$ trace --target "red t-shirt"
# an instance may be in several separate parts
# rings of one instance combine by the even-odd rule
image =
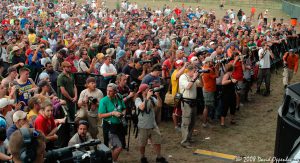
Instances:
[[[40,114],[39,114],[36,119],[35,122],[35,129],[41,131],[44,135],[48,136],[47,135],[56,127],[54,119],[52,116],[50,119],[46,119],[45,117]]]
[[[239,61],[237,61],[234,66],[234,71],[232,73],[232,77],[237,80],[239,81],[243,81],[243,74],[242,63]],[[232,61],[231,61],[232,63],[234,62]]]
[[[210,69],[210,72],[208,73],[203,73],[202,77],[203,83],[203,87],[205,91],[210,92],[215,92],[216,90],[216,80],[217,76],[213,70],[209,67],[205,65],[201,68],[206,69]]]
[[[72,58],[69,56],[64,60],[70,63],[71,65],[71,71],[72,73],[76,73],[77,71],[76,66],[75,68],[75,63],[73,62],[78,62],[79,60],[80,59],[76,56],[73,58]]]
[[[162,66],[163,74],[164,72],[166,77],[170,77],[170,74],[169,74],[172,68],[172,62],[171,64],[170,59],[168,59],[164,61]]]

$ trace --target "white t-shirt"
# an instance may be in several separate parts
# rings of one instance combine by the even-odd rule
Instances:
[[[117,71],[113,64],[108,64],[110,65],[104,64],[103,64],[100,69],[100,74],[103,75],[105,73],[115,73],[113,72],[117,73]]]
[[[264,49],[260,49],[258,53],[259,57],[260,57],[265,53],[265,54],[263,58],[261,60],[260,58],[259,64],[259,68],[263,69],[266,68],[270,68],[271,62],[270,58],[271,54],[269,50],[268,50],[265,52],[264,53]]]
[[[197,84],[199,84],[199,82],[197,79],[196,81],[189,90],[188,88],[187,90],[187,87],[189,83],[189,81],[193,80],[188,76],[189,75],[184,74],[180,76],[179,81],[179,92],[182,93],[183,93],[183,98],[194,99],[196,99],[197,95]]]

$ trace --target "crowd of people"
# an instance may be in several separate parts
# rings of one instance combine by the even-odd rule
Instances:
[[[250,100],[249,94],[254,88],[257,96],[269,96],[271,92],[271,68],[283,65],[283,88],[287,88],[298,69],[298,36],[295,28],[275,19],[269,20],[267,10],[256,19],[256,9],[252,6],[249,18],[241,8],[236,15],[233,9],[225,11],[224,17],[216,17],[215,11],[198,7],[194,8],[185,6],[172,8],[166,5],[156,10],[147,7],[141,8],[136,4],[123,0],[117,9],[110,10],[90,2],[84,4],[70,3],[34,2],[24,1],[1,1],[0,6],[1,11],[0,50],[1,57],[0,72],[1,79],[0,92],[0,136],[1,147],[0,160],[12,160],[16,162],[42,162],[45,152],[60,147],[70,146],[94,139],[102,139],[105,145],[111,147],[113,162],[117,162],[120,153],[129,146],[126,137],[131,121],[137,130],[137,143],[139,147],[140,162],[147,163],[145,148],[147,144],[152,144],[156,154],[156,162],[167,163],[161,152],[161,135],[159,127],[160,120],[172,117],[174,124],[174,132],[181,132],[182,136],[181,146],[185,148],[193,148],[194,139],[192,137],[196,121],[200,121],[197,115],[202,114],[202,125],[204,129],[210,126],[212,121],[217,121],[223,129],[237,123],[234,113]],[[60,125],[74,124],[76,129],[69,127],[63,135],[58,135]],[[28,154],[24,150],[29,150],[30,142],[35,144]],[[229,122],[225,121],[229,110],[230,115]]]

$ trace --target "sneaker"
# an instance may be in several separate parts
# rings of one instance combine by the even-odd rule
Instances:
[[[156,162],[159,163],[168,163],[168,161],[165,161],[167,160],[163,157],[159,157],[161,158],[156,158]]]
[[[202,123],[202,127],[205,128],[209,127],[208,126],[208,123]]]
[[[193,147],[189,144],[191,143],[181,143],[181,145],[183,148],[192,149]]]
[[[181,128],[177,126],[175,127],[175,131],[180,132],[181,132]]]
[[[146,157],[142,157],[141,159],[141,163],[148,163],[148,161]]]

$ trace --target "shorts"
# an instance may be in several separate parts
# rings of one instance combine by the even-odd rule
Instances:
[[[215,101],[215,92],[208,92],[204,90],[203,89],[204,104],[206,106],[214,107]]]
[[[181,107],[174,107],[173,111],[173,115],[181,117],[182,115],[182,111]]]
[[[151,139],[151,143],[154,144],[161,144],[161,134],[159,130],[159,128],[147,129],[139,128],[138,138],[138,142],[140,146],[146,146],[148,139]]]
[[[240,94],[242,90],[243,91],[245,88],[245,82],[243,81],[238,81],[237,84],[237,86],[241,89],[237,90],[236,90],[238,94]]]
[[[122,148],[122,144],[120,138],[119,139],[118,135],[114,134],[109,132],[109,141],[110,145],[114,148],[113,149],[120,147]]]

